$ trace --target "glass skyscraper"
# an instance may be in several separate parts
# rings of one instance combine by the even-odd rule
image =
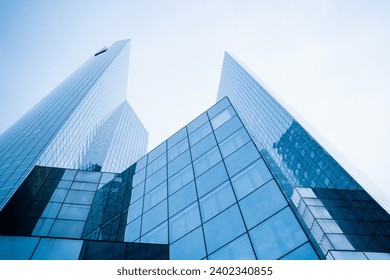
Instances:
[[[32,163],[28,176],[20,183],[13,196],[0,213],[0,259],[284,259],[390,259],[390,216],[367,193],[253,77],[230,56],[225,54],[217,103],[175,134],[135,162],[132,156],[141,154],[146,133],[126,102],[115,107],[94,130],[77,161],[65,159],[61,151],[46,153],[46,159]],[[74,123],[68,125],[67,136],[56,136],[58,144],[84,133],[83,128],[73,129]],[[117,58],[128,44],[125,40],[97,53],[98,58],[119,44]],[[123,137],[134,137],[130,144]],[[88,75],[95,66],[83,73]],[[134,164],[125,163],[129,157]],[[84,114],[95,113],[84,109]],[[130,124],[131,131],[125,127]]]

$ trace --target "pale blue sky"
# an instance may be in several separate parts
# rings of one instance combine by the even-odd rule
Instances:
[[[127,38],[132,38],[128,100],[150,133],[150,148],[154,147],[205,110],[215,102],[224,51],[229,51],[241,60],[304,119],[330,142],[346,161],[350,162],[368,178],[376,189],[390,194],[390,110],[390,1],[329,0],[319,1],[258,1],[178,1],[45,1],[41,0],[19,1],[0,0],[0,101],[0,133],[6,129],[97,50],[117,40]]]

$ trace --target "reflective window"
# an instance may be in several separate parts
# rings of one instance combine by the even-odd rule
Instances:
[[[92,202],[94,197],[95,192],[84,191],[74,190],[70,190],[65,200],[66,203],[83,204],[89,204],[89,206]]]
[[[129,203],[132,203],[137,200],[144,195],[144,183],[142,183],[136,186],[137,187],[132,188],[131,195],[131,202]]]
[[[67,204],[63,204],[63,205],[58,215],[58,218],[63,219],[83,220],[87,219],[90,207],[89,206],[81,205]]]
[[[208,118],[206,113],[204,113],[198,117],[189,124],[187,125],[188,133],[190,134],[196,130],[200,127],[205,123],[208,122]]]
[[[0,236],[0,260],[18,260],[29,259],[31,256],[40,238],[30,237],[8,236]]]
[[[167,186],[165,182],[144,196],[144,209],[143,211],[145,212],[156,205],[167,197]]]
[[[136,165],[135,173],[136,172],[138,172],[146,166],[147,160],[147,155],[146,155],[143,157],[135,163]]]
[[[211,120],[212,125],[215,130],[233,117],[235,113],[231,106],[226,109],[213,118]]]
[[[244,128],[241,128],[226,139],[221,143],[220,144],[221,154],[222,152],[223,157],[226,157],[236,151],[250,140],[250,138],[248,134]]]
[[[214,260],[252,260],[256,259],[251,245],[247,234],[245,234],[240,237],[229,243],[209,256],[209,259]]]
[[[67,196],[68,190],[66,189],[56,189],[53,194],[51,198],[50,199],[51,202],[63,202],[65,198],[66,194]]]
[[[191,148],[191,152],[193,160],[197,159],[200,156],[211,149],[212,148],[216,146],[216,141],[214,136],[215,135],[211,133],[193,146]]]
[[[147,177],[148,177],[165,165],[166,165],[166,155],[165,153],[163,154],[147,166]]]
[[[200,176],[196,179],[196,184],[198,192],[199,197],[201,197],[205,194],[213,189],[228,179],[228,176],[225,168],[222,161],[216,165]]]
[[[197,130],[191,134],[189,136],[189,141],[191,145],[192,146],[199,141],[212,132],[212,130],[209,122],[208,122],[203,125]]]
[[[125,229],[124,240],[124,242],[133,242],[140,237],[141,218],[142,217],[139,217],[127,225]]]
[[[171,196],[169,198],[169,216],[172,216],[178,212],[186,207],[197,199],[196,193],[195,186],[194,182],[191,182],[191,183],[182,188]]]
[[[66,169],[65,168],[64,173],[61,179],[62,180],[68,180],[72,181],[74,179],[77,172],[77,170]]]
[[[164,142],[158,146],[150,152],[149,151],[148,158],[148,163],[150,163],[154,161],[157,158],[163,153],[166,151],[166,142]]]
[[[98,184],[91,183],[85,182],[73,182],[71,186],[71,189],[79,190],[83,190],[94,191],[97,189]]]
[[[127,216],[127,223],[128,223],[136,218],[141,215],[142,211],[143,201],[143,199],[139,199],[134,203],[129,206]]]
[[[274,180],[272,180],[260,188],[250,194],[240,201],[239,204],[245,221],[248,228],[249,229],[256,225],[278,211],[286,206],[287,206],[287,202],[276,184]]]
[[[170,235],[169,237],[170,243],[172,243],[181,237],[194,229],[199,226],[201,222],[199,212],[198,204],[196,203],[183,210],[169,220]]]
[[[145,243],[162,244],[168,244],[168,222],[164,222],[164,223],[147,233],[143,236],[141,238],[141,242]]]
[[[75,176],[75,181],[81,181],[95,183],[99,183],[101,177],[101,173],[100,172],[82,171],[78,171],[76,177]]]
[[[186,235],[169,246],[170,248],[170,259],[181,260],[202,259],[206,254],[203,235],[201,227],[198,228]]]
[[[144,213],[142,223],[142,235],[144,234],[161,223],[165,220],[167,219],[167,201],[165,200],[150,210],[148,212]]]
[[[168,153],[168,161],[170,161],[175,158],[181,154],[186,150],[189,148],[188,139],[186,138],[180,142],[169,150]]]
[[[220,142],[229,136],[234,132],[238,130],[241,126],[242,128],[242,124],[241,122],[237,116],[235,116],[222,125],[217,129],[215,131],[215,135],[217,139],[218,142]]]
[[[141,183],[141,182],[145,180],[146,172],[146,168],[144,168],[133,176],[132,183],[133,185],[137,185]]]
[[[172,147],[178,143],[187,136],[186,129],[185,127],[181,129],[167,140],[168,144],[168,149],[172,148]]]
[[[318,260],[318,257],[310,243],[309,242],[305,244],[296,249],[282,258],[280,259],[285,260]]]
[[[232,178],[232,182],[234,189],[236,195],[239,200],[268,181],[273,178],[269,171],[264,162],[260,159],[248,167]]]
[[[236,202],[230,183],[227,181],[200,199],[200,205],[203,221],[204,222],[223,211],[231,205]]]
[[[223,98],[208,110],[207,112],[210,118],[212,118],[219,114],[219,113],[227,107],[231,105],[228,99],[227,98]]]
[[[47,236],[53,224],[54,220],[55,219],[44,218],[40,218],[34,229],[32,233],[32,235],[45,236]]]
[[[225,160],[226,167],[229,174],[231,176],[235,175],[235,174],[243,169],[260,157],[259,153],[256,148],[253,142],[249,142],[232,154],[228,156]]]
[[[207,248],[209,253],[213,252],[245,232],[245,227],[240,213],[236,204],[232,206],[217,216],[210,220],[204,224],[204,231]]]
[[[202,156],[193,163],[194,167],[195,176],[199,176],[217,163],[222,160],[221,156],[217,147],[216,147],[211,150]]]
[[[47,204],[44,211],[41,216],[41,217],[46,218],[56,218],[57,215],[60,209],[61,205],[61,203],[47,203]]]
[[[44,260],[74,260],[78,259],[81,249],[83,242],[82,240],[60,239],[46,238],[42,238],[39,243],[31,259]]]
[[[277,259],[288,253],[307,241],[307,239],[302,229],[290,209],[287,207],[267,220],[260,224],[249,232],[256,254],[259,259]]]
[[[166,172],[166,166],[165,166],[146,179],[145,189],[145,193],[149,192],[160,184],[165,180],[166,180],[167,175]]]
[[[81,221],[68,220],[64,220],[56,219],[54,223],[50,232],[49,236],[61,237],[76,238],[80,238],[84,227],[85,222]]]
[[[187,167],[180,171],[172,177],[171,176],[168,180],[168,187],[169,195],[170,195],[184,186],[194,179],[193,176],[192,166],[188,165]]]
[[[172,176],[184,167],[188,165],[191,161],[191,159],[189,151],[187,150],[179,156],[177,157],[168,164],[168,176]]]

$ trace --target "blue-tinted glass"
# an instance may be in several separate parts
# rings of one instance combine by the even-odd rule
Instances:
[[[319,258],[318,257],[310,243],[309,242],[296,249],[287,255],[280,259],[285,260],[316,260]]]
[[[229,243],[209,256],[209,259],[214,260],[252,260],[256,259],[251,245],[247,234],[244,234],[235,240]]]
[[[126,242],[133,242],[140,237],[141,221],[141,217],[139,217],[127,225],[125,229],[124,240]]]
[[[203,125],[197,130],[191,134],[189,136],[189,141],[191,146],[192,146],[199,141],[212,132],[211,124],[208,122]]]
[[[150,230],[158,225],[167,219],[167,202],[165,199],[164,201],[157,205],[146,213],[144,213],[142,221],[142,235],[146,233]]]
[[[228,108],[218,114],[218,115],[211,119],[211,123],[213,127],[214,131],[216,129],[225,123],[232,118],[235,114],[234,109],[233,111],[232,107],[228,107]]]
[[[187,136],[186,129],[185,127],[184,127],[172,136],[167,140],[168,144],[168,149],[170,149],[175,145],[181,141],[181,140]]]
[[[201,222],[199,212],[198,205],[199,204],[195,203],[183,210],[169,220],[169,226],[170,230],[169,235],[170,233],[169,239],[170,243],[172,243],[181,237],[194,229],[199,226]]]
[[[68,189],[70,188],[72,181],[60,181],[57,186],[57,188]]]
[[[160,184],[165,180],[166,180],[167,175],[166,172],[166,166],[165,166],[146,179],[145,189],[145,193],[149,192]]]
[[[181,154],[186,150],[189,148],[188,139],[186,138],[184,139],[173,147],[168,151],[168,161],[170,161],[175,158]]]
[[[146,172],[146,168],[143,169],[134,175],[132,181],[132,185],[135,186],[139,184],[143,181],[145,180]]]
[[[236,195],[239,200],[268,181],[273,178],[263,160],[260,159],[242,171],[232,178],[232,182],[234,189]]]
[[[222,142],[220,143],[220,147],[222,155],[226,158],[227,156],[236,151],[250,140],[250,138],[248,134],[244,128],[241,128],[226,139]]]
[[[147,177],[148,177],[158,170],[166,164],[166,154],[164,153],[155,160],[151,163],[148,164],[147,169]]]
[[[244,219],[248,229],[249,229],[261,222],[287,205],[286,201],[280,190],[276,184],[274,180],[272,180],[244,198],[239,203]]]
[[[232,118],[217,129],[215,131],[215,135],[217,139],[218,142],[220,142],[242,127],[242,123],[241,122],[237,116],[235,116]]]
[[[216,142],[215,138],[213,134],[210,134],[204,138],[193,146],[191,148],[191,152],[193,160],[197,159],[197,158],[203,154],[208,151],[215,146],[216,146]]]
[[[142,157],[140,160],[139,159],[136,163],[136,170],[134,171],[138,172],[146,166],[147,160],[147,156]]]
[[[127,223],[131,222],[133,220],[139,216],[140,216],[142,212],[143,200],[144,199],[140,199],[130,205],[128,210],[127,219]]]
[[[177,260],[181,260],[179,259],[185,260],[196,259],[198,260],[203,258],[206,254],[203,235],[201,227],[198,228],[181,238],[174,243],[170,245],[170,259]]]
[[[62,176],[61,180],[70,180],[70,181],[74,179],[77,172],[77,170],[66,169],[64,172],[63,176]]]
[[[208,110],[207,112],[210,118],[212,118],[219,114],[222,111],[226,108],[231,105],[228,99],[226,98],[225,98],[221,100]]]
[[[148,158],[148,164],[149,164],[155,160],[157,158],[163,153],[166,151],[166,142],[164,142],[158,146],[150,152],[149,151]]]
[[[253,142],[249,142],[235,152],[228,156],[225,160],[226,167],[228,172],[230,176],[234,176],[235,174],[243,169],[260,157],[259,153],[256,148]]]
[[[197,199],[196,194],[195,186],[194,182],[191,182],[191,183],[182,188],[171,196],[169,198],[169,216],[173,216],[174,215],[178,212],[186,207]]]
[[[199,128],[205,123],[208,122],[208,118],[206,113],[204,113],[198,117],[189,124],[187,125],[188,133],[190,134]]]
[[[169,195],[170,195],[184,186],[194,179],[193,176],[192,166],[188,164],[188,166],[181,171],[180,171],[176,174],[168,179],[168,187]]]
[[[90,207],[89,206],[81,205],[67,204],[63,204],[60,211],[58,215],[58,218],[63,219],[83,220],[85,220],[88,216],[89,211]]]
[[[230,183],[227,181],[200,199],[200,205],[203,221],[204,222],[223,211],[231,205],[236,202]]]
[[[131,195],[131,203],[132,203],[137,200],[144,195],[144,183],[142,183],[133,188],[131,192],[132,192]]]
[[[262,259],[277,259],[288,253],[307,241],[307,239],[301,227],[291,211],[288,207],[265,221],[250,231],[250,237],[254,246],[257,258]]]
[[[63,202],[65,198],[66,194],[67,196],[68,190],[66,189],[56,189],[53,194],[50,200],[52,202]]]
[[[331,253],[334,259],[339,260],[367,260],[367,258],[363,252],[353,251],[331,251]]]
[[[356,249],[354,247],[349,240],[347,236],[340,234],[326,234],[327,237],[334,247],[340,250],[352,250]]]
[[[92,202],[94,197],[95,192],[84,191],[74,190],[70,190],[65,200],[66,203],[85,204],[89,204],[89,206]]]
[[[207,250],[209,253],[213,252],[245,232],[245,227],[240,213],[236,204],[232,206],[217,216],[210,220],[204,224],[204,231],[207,248]]]
[[[54,219],[40,218],[34,229],[32,233],[32,235],[41,236],[47,236],[54,222]]]
[[[61,203],[48,203],[46,207],[45,208],[44,212],[42,213],[41,217],[46,218],[55,218],[57,215],[60,209],[61,205]]]
[[[57,219],[54,223],[50,232],[49,236],[60,237],[76,238],[80,238],[84,228],[85,223],[84,221],[64,220]]]
[[[30,237],[6,236],[0,236],[0,260],[18,260],[29,259],[31,256],[40,238]]]
[[[93,183],[97,183],[99,182],[101,177],[101,173],[100,172],[82,171],[78,171],[76,176],[74,180],[77,181],[81,181]]]
[[[113,173],[102,173],[102,178],[101,176],[100,182],[101,184],[105,184],[112,180],[115,176],[117,174]]]
[[[195,175],[196,177],[200,175],[206,171],[217,163],[222,160],[220,153],[217,147],[216,147],[211,150],[193,162]]]
[[[168,176],[172,176],[184,167],[188,165],[191,161],[191,159],[189,151],[187,150],[179,156],[177,157],[168,164]]]
[[[73,182],[71,186],[71,189],[79,190],[83,190],[94,191],[97,189],[98,184],[91,183],[85,182]]]
[[[143,211],[145,212],[156,205],[167,197],[167,187],[166,183],[164,183],[154,189],[152,191],[145,195],[144,200],[144,209]]]
[[[198,192],[199,197],[201,197],[205,194],[213,189],[228,179],[228,176],[225,168],[222,161],[216,165],[200,176],[196,179],[196,184]]]
[[[81,249],[83,242],[82,240],[60,239],[52,239],[42,238],[39,243],[33,255],[32,259],[45,260],[51,260],[49,259],[58,260],[73,260],[78,259]]]
[[[168,222],[164,222],[164,223],[147,233],[143,236],[141,238],[141,242],[145,243],[160,244],[168,244]]]

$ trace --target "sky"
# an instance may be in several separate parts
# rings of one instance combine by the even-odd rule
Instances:
[[[390,204],[390,91],[390,1],[334,0],[315,1],[303,0],[289,1],[285,0],[263,1],[257,0],[181,1],[114,1],[38,0],[14,1],[0,0],[0,134],[98,50],[117,40],[128,38],[132,39],[128,89],[128,100],[150,134],[149,150],[153,148],[215,103],[224,52],[230,52],[261,78],[267,89],[276,94],[302,119],[319,134],[321,139],[350,170],[354,170],[372,187],[373,196]]]

